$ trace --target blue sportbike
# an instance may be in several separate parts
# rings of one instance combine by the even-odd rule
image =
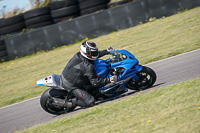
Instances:
[[[115,76],[118,80],[115,82],[110,83],[103,87],[99,88],[95,88],[90,85],[83,87],[92,95],[93,95],[97,102],[100,99],[104,99],[112,97],[118,96],[128,91],[128,89],[135,90],[141,90],[146,89],[150,87],[155,83],[156,79],[156,73],[151,68],[144,66],[140,65],[138,60],[135,57],[135,56],[126,50],[111,50],[110,53],[111,53],[111,57],[107,60],[97,59],[94,63],[96,67],[95,68],[98,77],[103,78]],[[54,74],[49,76],[48,76],[37,81],[38,85],[50,87],[50,88],[43,93],[40,99],[40,103],[42,107],[46,112],[57,115],[72,111],[77,107],[68,107],[65,105],[65,101],[69,101],[73,98],[74,98],[73,94],[64,89],[60,84],[60,75]],[[57,100],[56,101],[52,100],[56,98]]]

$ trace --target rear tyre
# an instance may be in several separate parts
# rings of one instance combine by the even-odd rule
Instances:
[[[0,51],[6,50],[6,45],[0,45]]]
[[[24,19],[26,20],[31,18],[34,17],[47,14],[50,14],[50,8],[48,7],[40,7],[42,8],[38,8],[31,10],[30,10],[24,13]]]
[[[71,15],[79,12],[79,9],[77,5],[73,5],[73,6],[66,7],[55,10],[52,10],[51,12],[52,18],[58,18]]]
[[[72,20],[70,19],[80,16],[78,12],[77,14],[74,14],[72,15],[59,18],[57,18],[53,19],[54,24],[55,23],[62,22],[69,20]]]
[[[46,26],[53,24],[53,22],[51,21],[45,21],[47,22],[43,22],[36,24],[25,27],[28,29],[34,28],[38,28]]]
[[[94,7],[93,7],[82,10],[81,11],[81,15],[84,15],[92,13],[98,11],[102,10],[107,9],[107,5],[99,5]]]
[[[110,1],[108,0],[86,0],[88,1],[84,1],[80,3],[79,2],[79,6],[80,10],[82,10],[93,7],[100,5],[108,5],[106,4]]]
[[[137,81],[133,80],[135,79],[130,79],[128,83],[127,82],[127,87],[132,90],[143,90],[148,88],[152,86],[155,82],[157,77],[156,74],[151,68],[143,66],[142,70],[138,73],[137,74],[138,78],[139,76],[139,80]]]
[[[49,6],[51,10],[54,10],[59,9],[65,7],[71,6],[74,5],[78,5],[78,1],[76,0],[63,0],[61,1],[54,1],[50,2]]]
[[[47,90],[42,94],[42,95],[40,99],[40,103],[42,108],[47,112],[51,114],[58,115],[73,111],[76,107],[66,107],[56,106],[52,104],[51,103],[51,98],[54,97],[62,99],[65,99],[66,95],[67,97],[68,92],[63,90],[58,90],[51,88]]]
[[[0,57],[3,57],[8,55],[7,50],[2,50],[4,51],[0,51]]]
[[[19,22],[21,23],[16,23],[16,24],[1,28],[0,29],[0,35],[4,35],[12,33],[17,31],[21,31],[25,26],[25,23],[23,22]]]
[[[0,28],[3,28],[8,26],[13,25],[17,23],[23,22],[24,21],[23,14],[21,14],[8,18],[4,19],[0,19]]]
[[[29,26],[44,22],[49,21],[53,20],[52,19],[50,14],[46,14],[48,15],[44,15],[31,18],[26,20],[25,23],[26,26]]]
[[[120,5],[130,2],[132,2],[132,0],[120,0],[122,1],[113,2],[108,4],[108,8],[112,8],[117,6]]]

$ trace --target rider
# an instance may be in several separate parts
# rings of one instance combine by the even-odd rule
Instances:
[[[69,107],[77,105],[79,106],[86,107],[91,106],[94,104],[95,100],[93,96],[87,92],[84,86],[88,85],[88,83],[91,83],[93,87],[100,87],[104,86],[108,83],[110,82],[114,82],[116,80],[114,77],[108,78],[99,78],[96,73],[95,69],[95,65],[93,63],[96,59],[108,54],[110,54],[109,50],[111,49],[109,48],[106,50],[99,51],[97,46],[94,42],[88,41],[84,41],[81,46],[80,51],[81,52],[76,53],[73,57],[68,63],[64,69],[61,76],[61,85],[66,89],[69,91],[73,91],[72,92],[75,97],[76,98],[73,98],[71,102],[66,103]]]

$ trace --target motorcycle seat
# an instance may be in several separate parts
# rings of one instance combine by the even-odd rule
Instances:
[[[60,85],[60,76],[62,75],[53,74],[52,76],[54,84],[59,88],[61,89],[65,89]]]

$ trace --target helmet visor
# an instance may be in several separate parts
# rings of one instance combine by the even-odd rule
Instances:
[[[96,51],[91,51],[91,55],[90,53],[91,56],[96,56],[94,57],[98,56],[98,50],[94,50]]]

